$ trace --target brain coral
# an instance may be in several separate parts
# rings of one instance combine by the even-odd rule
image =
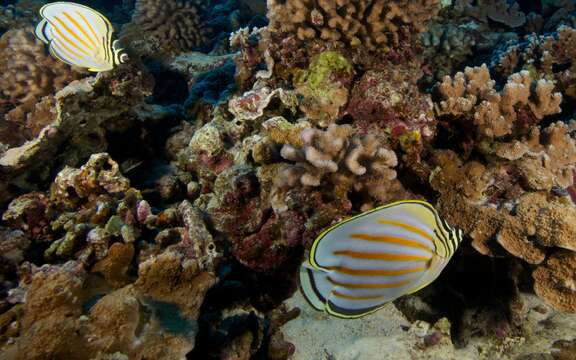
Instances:
[[[407,44],[411,44],[420,32],[424,31],[426,22],[437,14],[439,10],[439,0],[397,0],[393,1],[383,0],[360,0],[356,1],[342,0],[298,0],[294,1],[276,0],[268,0],[268,16],[270,23],[269,29],[272,33],[296,36],[301,41],[309,41],[315,39],[319,39],[326,42],[340,44],[348,48],[356,49],[361,48],[370,52],[385,51],[398,48]]]
[[[190,50],[204,44],[207,39],[208,29],[200,17],[203,9],[203,2],[198,0],[191,1],[181,0],[137,0],[132,21],[122,32],[121,39],[139,52],[145,55],[151,55],[157,51],[176,52]]]

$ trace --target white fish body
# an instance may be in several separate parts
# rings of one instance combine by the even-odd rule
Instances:
[[[426,286],[436,279],[448,262],[462,239],[462,232],[449,226],[437,213],[431,204],[421,201],[402,201],[380,207],[342,222],[323,232],[315,241],[310,252],[309,260],[304,263],[300,270],[301,289],[308,302],[315,308],[343,318],[357,318],[378,310],[385,304],[407,294],[413,293]]]
[[[112,70],[116,65],[124,62],[127,58],[118,45],[116,41],[112,42],[113,27],[107,18],[100,13],[86,6],[69,2],[57,2],[44,5],[39,11],[42,18],[35,31],[35,35],[49,46],[50,53],[56,58],[70,65],[86,68],[90,71],[98,72]]]

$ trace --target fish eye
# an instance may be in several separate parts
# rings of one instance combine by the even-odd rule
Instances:
[[[125,63],[129,61],[129,57],[128,54],[124,53],[122,53],[119,58],[120,62],[121,63]]]

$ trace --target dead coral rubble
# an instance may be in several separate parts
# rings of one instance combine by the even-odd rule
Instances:
[[[18,146],[11,147],[0,155],[0,203],[4,203],[14,197],[13,191],[32,191],[50,181],[51,172],[66,164],[76,166],[92,154],[104,151],[108,145],[107,135],[112,131],[120,131],[127,128],[138,117],[135,107],[140,104],[152,93],[153,79],[145,71],[127,66],[118,68],[111,72],[101,73],[95,78],[91,77],[72,82],[53,96],[47,97],[29,116],[29,121],[37,125],[41,124],[38,136]]]
[[[58,174],[50,190],[50,196],[28,194],[13,200],[2,218],[15,230],[8,232],[2,231],[1,245],[5,252],[0,262],[10,275],[19,270],[19,286],[12,285],[10,302],[21,309],[11,320],[11,328],[19,332],[2,333],[2,351],[16,358],[37,358],[57,356],[73,359],[106,354],[119,353],[132,358],[181,358],[194,347],[194,329],[205,294],[217,281],[214,271],[220,254],[198,210],[185,201],[175,209],[168,209],[163,213],[153,214],[150,206],[119,171],[118,165],[106,154],[94,154],[85,165],[78,169],[67,167]],[[39,269],[25,262],[20,254],[31,244],[25,234],[30,234],[35,246],[48,242],[49,246],[44,253],[44,260],[50,262],[73,260],[60,265],[45,265]],[[174,307],[169,316],[179,318],[181,330],[171,329],[163,315],[162,306]],[[86,315],[85,306],[96,301]],[[149,228],[158,230],[156,236],[147,232]],[[133,261],[137,251],[138,261]]]

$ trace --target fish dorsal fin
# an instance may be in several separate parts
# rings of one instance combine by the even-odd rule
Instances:
[[[57,53],[59,59],[67,63],[86,68],[92,71],[101,71],[112,70],[114,63],[111,42],[113,30],[112,24],[99,12],[86,6],[69,2],[57,2],[44,5],[39,11],[43,19],[37,27],[36,36],[43,41],[47,40],[51,48],[51,53]]]

